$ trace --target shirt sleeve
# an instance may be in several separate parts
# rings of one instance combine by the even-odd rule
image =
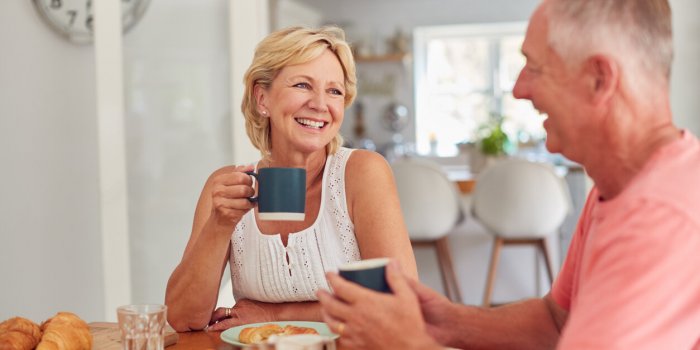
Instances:
[[[570,243],[567,252],[566,258],[552,286],[551,294],[553,299],[557,304],[561,308],[568,311],[570,310],[571,301],[574,297],[579,272],[579,268],[586,240],[586,233],[589,229],[597,199],[597,190],[594,188],[587,199],[578,221]]]
[[[693,349],[700,336],[700,231],[695,223],[679,211],[667,205],[641,201],[623,210],[623,216],[604,218],[589,235],[595,235],[595,239],[587,239],[585,254],[581,262],[578,294],[572,305],[559,345],[559,349]]]

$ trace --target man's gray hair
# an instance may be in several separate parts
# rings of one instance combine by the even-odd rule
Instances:
[[[603,54],[613,56],[627,65],[632,65],[632,71],[626,74],[640,74],[653,81],[664,78],[669,81],[673,56],[671,12],[668,0],[548,0],[549,32],[549,44],[564,60],[567,64],[575,64],[594,54]]]

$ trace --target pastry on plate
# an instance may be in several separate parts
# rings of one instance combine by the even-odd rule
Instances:
[[[313,328],[288,325],[284,327],[283,332],[278,335],[288,335],[307,334],[318,334],[318,332]]]
[[[249,344],[260,343],[265,341],[272,335],[281,333],[284,329],[278,325],[274,324],[266,324],[261,326],[255,327],[249,327],[242,329],[239,335],[239,341],[242,343]]]
[[[276,324],[270,324],[266,324],[256,327],[249,327],[242,329],[239,335],[239,342],[246,344],[252,344],[266,342],[271,336],[281,336],[301,334],[319,334],[314,328],[288,325],[282,327]]]

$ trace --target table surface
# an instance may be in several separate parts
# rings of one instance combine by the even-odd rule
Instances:
[[[220,338],[221,332],[217,331],[208,332],[204,331],[195,331],[193,332],[186,332],[178,333],[179,337],[177,343],[165,348],[165,350],[203,349],[208,350],[238,350],[243,348],[225,342]],[[343,346],[336,342],[336,350],[343,350]]]
[[[227,343],[221,340],[220,336],[221,332],[216,332],[196,331],[194,332],[186,332],[178,333],[179,337],[177,343],[166,348],[168,350],[200,349],[230,350],[235,349],[241,349],[241,348]]]
[[[240,347],[229,344],[220,339],[221,331],[215,331],[209,332],[203,331],[187,332],[177,333],[177,337],[172,329],[168,327],[170,330],[166,332],[166,344],[174,342],[174,344],[167,346],[166,349],[206,349],[225,350],[240,349]],[[116,322],[93,322],[89,324],[91,332],[93,336],[93,349],[106,350],[121,350],[120,331]]]
[[[237,350],[242,348],[225,342],[220,338],[222,331],[194,331],[192,332],[183,332],[177,333],[178,338],[176,343],[166,347],[166,350],[189,350],[193,349],[214,350]],[[104,333],[94,333],[96,332],[110,330],[112,329],[117,330],[117,324],[110,322],[98,322],[89,324],[94,337],[104,336]],[[118,342],[118,335],[110,334],[109,337],[115,338],[109,342],[108,346],[95,344],[94,349],[103,348],[121,348]]]

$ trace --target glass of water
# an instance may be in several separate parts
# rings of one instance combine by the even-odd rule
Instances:
[[[140,305],[126,305],[117,308],[117,312],[119,327],[121,332],[122,348],[125,350],[160,350],[164,349],[164,340],[167,306],[158,304],[142,304]]]

